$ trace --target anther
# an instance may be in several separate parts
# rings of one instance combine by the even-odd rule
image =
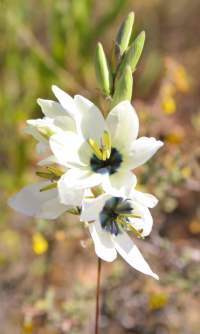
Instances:
[[[111,150],[111,145],[110,136],[108,132],[109,131],[104,131],[102,137],[103,154],[106,158],[102,160],[105,160],[110,158]]]
[[[51,183],[48,185],[40,189],[40,193],[41,192],[53,189],[57,187],[57,183],[55,182],[56,183]]]
[[[103,160],[103,156],[102,152],[99,147],[98,145],[93,139],[89,138],[88,141],[88,143],[96,156],[98,159]]]

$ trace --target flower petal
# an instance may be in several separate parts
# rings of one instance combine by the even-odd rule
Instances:
[[[87,164],[91,155],[91,152],[88,144],[86,143],[76,134],[73,132],[67,131],[52,136],[50,139],[50,146],[53,153],[56,157],[58,161],[60,164],[68,167],[77,166],[83,166]]]
[[[36,145],[36,152],[38,155],[42,155],[47,153],[49,150],[49,146],[47,142],[43,143],[44,142],[38,142]]]
[[[40,125],[42,127],[47,126],[48,120],[47,120],[43,122],[42,119],[39,119],[35,120],[27,120],[27,122],[28,126],[24,129],[24,132],[33,136],[33,138],[37,140],[39,142],[44,143],[48,145],[48,141],[38,130],[38,126]],[[52,124],[52,121],[51,122]]]
[[[148,208],[138,203],[133,201],[133,204],[134,212],[140,216],[142,218],[135,218],[129,219],[129,220],[135,229],[139,231],[142,230],[141,235],[144,237],[148,236],[151,232],[153,224],[153,219],[151,214]]]
[[[153,194],[145,193],[135,190],[133,187],[130,193],[130,197],[134,200],[135,200],[142,205],[147,207],[149,208],[153,208],[157,205],[158,201],[158,200],[155,196],[151,195]]]
[[[85,198],[82,203],[82,209],[80,217],[81,222],[82,221],[94,221],[99,219],[99,215],[106,201],[107,200],[113,196],[107,194],[103,194],[95,198]]]
[[[138,248],[133,242],[130,238],[127,233],[121,233],[116,236],[112,236],[117,252],[122,256],[127,263],[137,270],[147,275],[154,277],[155,279],[159,279],[157,275],[153,273],[147,262],[146,262]]]
[[[101,183],[101,175],[99,174],[93,174],[84,169],[83,169],[74,168],[69,170],[62,176],[58,182],[58,189],[61,202],[64,203],[68,204],[68,200],[69,192],[73,190],[73,188],[78,189],[90,188],[97,185]]]
[[[130,164],[132,168],[135,168],[143,164],[147,161],[155,154],[157,150],[163,146],[163,142],[155,139],[156,138],[150,137],[152,138],[142,137],[138,139],[132,144],[130,160]]]
[[[123,196],[128,192],[127,188],[129,189],[136,186],[137,180],[136,176],[132,173],[126,170],[119,170],[119,171],[112,175],[105,175],[103,179],[103,183],[102,185],[104,190],[109,193],[116,196]]]
[[[79,189],[74,187],[73,185],[71,186],[70,187],[70,182],[73,183],[73,181],[76,182],[76,180],[73,180],[72,173],[70,172],[74,170],[70,170],[66,173],[59,179],[58,184],[58,190],[60,202],[67,205],[80,206],[81,206],[84,194],[84,190],[83,188]]]
[[[52,164],[58,163],[58,162],[55,156],[53,155],[51,155],[46,158],[39,161],[38,164],[40,166],[44,166]]]
[[[127,101],[123,101],[113,108],[108,115],[106,122],[108,126],[111,135],[112,141],[112,146],[119,148],[123,148],[127,149],[128,145],[129,147],[133,141],[137,138],[138,134],[139,126],[139,122],[138,117],[132,105]]]
[[[71,131],[76,132],[76,124],[75,122],[71,117],[67,116],[59,116],[54,119],[54,125],[60,129],[64,131]]]
[[[53,118],[60,117],[58,116],[63,116],[67,114],[65,109],[62,107],[60,103],[50,100],[48,100],[39,98],[38,97],[37,102],[41,108],[43,113],[46,117]]]
[[[77,130],[80,135],[82,135],[87,141],[90,137],[91,138],[96,141],[100,144],[100,140],[103,132],[105,128],[105,121],[103,116],[99,109],[90,101],[87,99],[79,95],[77,95],[73,98],[79,113],[79,117],[77,119]]]
[[[94,222],[96,223],[90,223],[89,226],[89,230],[94,243],[96,255],[103,260],[109,262],[111,262],[115,260],[117,256],[117,253],[114,246],[109,233],[104,231],[101,227],[99,222]]]
[[[55,219],[67,210],[69,207],[60,203],[58,197],[58,193],[57,189],[53,189],[46,191],[41,192],[40,189],[48,185],[50,182],[40,182],[40,183],[27,186],[22,189],[15,195],[9,199],[8,204],[9,206],[19,212],[28,216],[33,216],[37,218],[46,219]]]
[[[65,92],[55,85],[53,85],[52,88],[52,90],[54,94],[60,103],[62,107],[66,110],[71,117],[75,119],[77,115],[77,112],[76,107],[74,103],[74,99],[69,95]]]

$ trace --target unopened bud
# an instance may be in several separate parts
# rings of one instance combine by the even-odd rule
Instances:
[[[133,84],[132,71],[130,66],[126,66],[126,67],[121,76],[120,77],[116,79],[115,90],[113,97],[112,104],[112,108],[119,103],[126,100],[131,101],[132,95]]]
[[[131,69],[133,73],[135,70],[143,50],[145,39],[145,31],[141,32],[130,46],[126,53],[125,54],[119,69],[118,75],[121,75],[123,72],[126,66],[128,65],[132,68]]]
[[[103,45],[102,47],[101,43],[98,43],[97,45],[95,57],[95,64],[96,76],[98,84],[101,89],[106,96],[108,96],[111,94],[112,88],[112,74],[104,52]]]
[[[134,22],[134,12],[131,12],[124,21],[121,26],[118,32],[116,39],[116,43],[120,50],[120,55],[122,56],[127,49],[130,41],[132,30],[132,29]]]

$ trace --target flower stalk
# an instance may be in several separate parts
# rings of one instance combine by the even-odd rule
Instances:
[[[99,326],[100,304],[100,290],[101,276],[101,272],[102,262],[100,258],[98,256],[97,269],[97,277],[96,294],[96,306],[95,323],[95,334],[99,334]]]

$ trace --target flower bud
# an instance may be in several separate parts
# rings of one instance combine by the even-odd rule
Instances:
[[[132,96],[133,80],[132,75],[132,71],[130,66],[126,66],[126,68],[125,69],[120,77],[116,79],[115,90],[112,102],[112,108],[119,103],[126,100],[131,101]]]
[[[111,94],[112,88],[112,76],[111,71],[109,66],[102,46],[101,43],[98,43],[97,45],[95,57],[95,66],[97,82],[98,82],[99,86],[105,95],[108,96]]]
[[[133,73],[136,69],[137,64],[139,60],[144,46],[145,38],[145,31],[141,32],[130,46],[125,54],[123,59],[119,68],[119,74],[120,76],[123,72],[126,66],[128,65],[132,68],[131,69]]]
[[[120,55],[122,56],[127,49],[130,41],[132,30],[132,29],[134,22],[134,16],[135,18],[134,12],[131,12],[124,21],[121,26],[118,32],[116,39],[116,43],[120,50]]]

